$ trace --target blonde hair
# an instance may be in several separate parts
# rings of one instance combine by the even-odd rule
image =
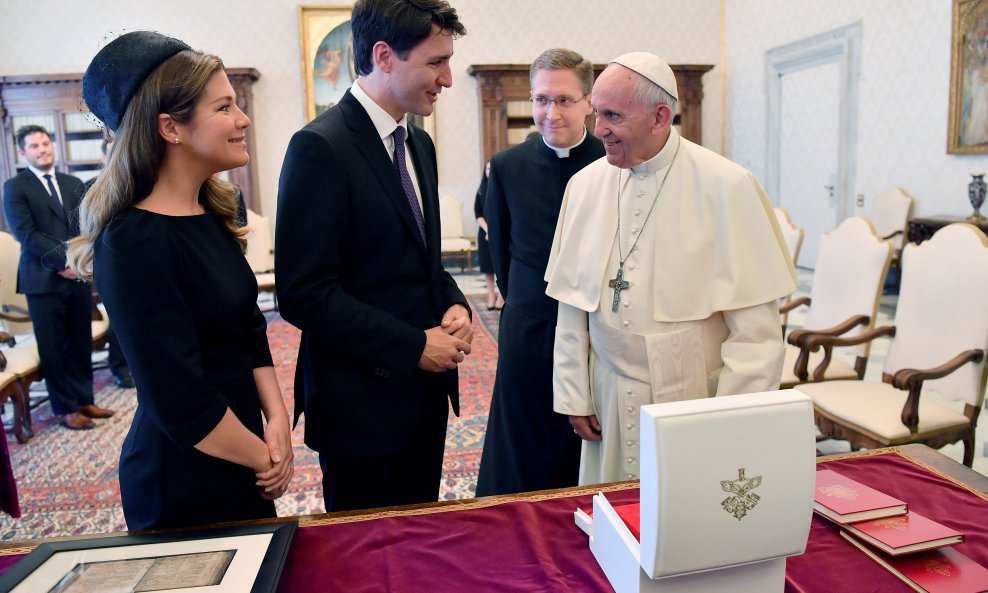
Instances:
[[[114,138],[114,146],[105,168],[98,176],[82,202],[79,212],[80,235],[68,241],[67,262],[77,276],[90,281],[93,276],[94,243],[116,214],[146,198],[154,187],[165,156],[165,142],[158,132],[158,115],[166,112],[179,123],[186,123],[190,120],[209,80],[216,71],[224,69],[222,61],[216,56],[191,50],[183,50],[161,64],[146,80],[131,100]],[[248,230],[239,227],[236,222],[238,189],[234,185],[211,177],[204,182],[199,191],[199,201],[223,221],[225,227],[245,250]]]

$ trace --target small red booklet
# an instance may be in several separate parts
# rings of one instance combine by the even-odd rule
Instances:
[[[816,482],[814,511],[838,524],[842,524],[904,514],[908,511],[906,503],[830,470],[817,470],[816,475]]]
[[[913,589],[921,593],[982,593],[988,590],[988,570],[954,549],[947,547],[895,557],[885,554],[866,545],[842,530],[842,536],[892,573]]]
[[[844,525],[842,527],[857,537],[887,553],[894,556],[962,543],[964,534],[911,511],[904,515],[876,519]]]
[[[628,503],[613,506],[615,511],[629,529],[636,539],[640,541],[640,503]],[[575,511],[574,516],[577,526],[588,535],[592,535],[592,522],[593,509],[592,507],[585,510],[579,508]]]

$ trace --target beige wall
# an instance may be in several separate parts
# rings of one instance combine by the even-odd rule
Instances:
[[[76,0],[0,0],[0,74],[82,72],[103,41],[125,30],[152,29],[178,37],[194,47],[220,55],[229,67],[256,67],[262,76],[255,86],[255,119],[257,146],[250,147],[258,172],[264,213],[275,213],[278,177],[284,153],[292,133],[305,124],[297,13],[298,3],[284,0],[91,0],[84,2]],[[465,73],[468,66],[477,63],[528,63],[546,48],[566,45],[601,63],[627,51],[652,50],[672,62],[718,64],[721,53],[721,0],[616,0],[612,2],[588,0],[452,0],[468,30],[468,35],[456,42],[453,62],[454,86],[443,93],[436,109],[441,193],[464,200],[466,225],[472,230],[472,201],[479,180],[481,164],[476,80]],[[716,68],[705,77],[704,143],[718,151],[721,147],[722,111],[721,73]],[[350,5],[346,0],[330,4]]]
[[[926,215],[942,213],[968,216],[972,210],[966,196],[970,173],[988,171],[988,157],[946,155],[950,60],[951,0],[829,0],[825,1],[751,0],[726,3],[727,95],[728,115],[725,136],[725,154],[759,175],[764,175],[766,138],[765,59],[766,50],[860,21],[863,30],[856,167],[856,192],[867,196],[863,214],[870,210],[870,198],[889,184],[903,187],[915,197],[914,214]]]

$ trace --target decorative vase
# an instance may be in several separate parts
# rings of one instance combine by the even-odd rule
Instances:
[[[977,174],[971,173],[972,179],[968,187],[969,198],[970,202],[974,209],[974,214],[967,218],[972,221],[981,221],[985,219],[980,213],[980,208],[984,202],[988,185],[984,180],[985,173]]]

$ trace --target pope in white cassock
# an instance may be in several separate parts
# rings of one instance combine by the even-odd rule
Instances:
[[[597,113],[595,133],[604,143],[606,155],[577,173],[567,185],[546,273],[547,294],[560,301],[554,347],[554,411],[567,415],[583,442],[580,485],[638,478],[639,407],[646,404],[778,389],[784,353],[777,299],[793,292],[797,285],[793,265],[764,190],[751,173],[736,164],[679,136],[672,124],[678,92],[674,73],[664,61],[649,53],[635,52],[614,59],[599,77],[593,88],[593,105]]]

